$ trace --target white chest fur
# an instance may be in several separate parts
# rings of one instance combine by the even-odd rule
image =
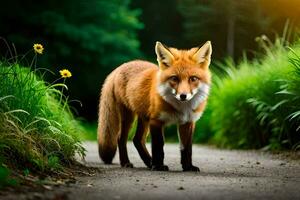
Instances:
[[[170,112],[166,112],[162,111],[159,115],[159,119],[163,121],[168,124],[176,123],[183,124],[189,122],[194,122],[198,120],[201,116],[203,112],[194,112],[195,108],[196,110],[200,104],[206,100],[209,93],[210,88],[208,84],[202,83],[199,88],[195,89],[193,92],[193,96],[190,101],[182,102],[178,100],[174,97],[175,92],[174,91],[168,84],[160,84],[158,87],[158,91],[160,95],[161,95],[163,99],[174,107],[174,111]]]
[[[182,113],[183,112],[161,112],[159,118],[159,119],[163,121],[167,124],[173,124],[177,123],[180,124],[184,124],[188,122],[194,122],[198,120],[201,117],[202,113],[203,112],[194,112],[193,110],[189,109]]]

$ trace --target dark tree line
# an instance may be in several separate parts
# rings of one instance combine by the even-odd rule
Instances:
[[[207,40],[212,40],[214,48],[213,55],[215,59],[221,59],[227,56],[230,56],[237,60],[246,52],[251,59],[253,55],[252,51],[257,49],[255,38],[264,34],[272,38],[277,34],[281,34],[284,28],[285,23],[289,19],[294,29],[300,25],[300,1],[296,0],[199,0],[173,0],[159,1],[160,0],[147,1],[133,0],[132,7],[141,9],[142,13],[140,19],[146,27],[139,32],[139,39],[141,42],[141,49],[150,58],[154,58],[153,47],[155,40],[160,40],[168,45],[183,48],[187,48],[199,45]]]

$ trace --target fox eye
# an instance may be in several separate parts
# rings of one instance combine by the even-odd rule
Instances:
[[[191,82],[195,82],[199,80],[199,78],[195,76],[192,76],[189,78]]]
[[[174,82],[179,82],[179,78],[176,76],[172,76],[168,79]]]

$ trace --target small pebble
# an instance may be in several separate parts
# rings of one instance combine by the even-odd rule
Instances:
[[[52,187],[48,185],[43,185],[44,188],[48,190],[52,190]]]
[[[287,164],[283,162],[279,164],[281,165],[279,166],[283,166]]]
[[[44,196],[42,194],[38,193],[35,192],[33,195],[34,198],[40,199]]]
[[[184,189],[181,185],[178,189],[177,187],[177,190],[184,190]]]

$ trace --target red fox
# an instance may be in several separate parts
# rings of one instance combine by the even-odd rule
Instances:
[[[168,166],[164,165],[164,150],[163,152],[164,140],[163,129],[166,124],[178,124],[178,132],[180,141],[181,161],[183,171],[199,171],[199,168],[192,164],[192,139],[196,121],[200,118],[205,108],[209,92],[211,80],[211,75],[209,69],[211,59],[212,49],[210,41],[207,41],[202,47],[198,47],[187,50],[179,50],[175,48],[170,48],[156,41],[155,51],[157,56],[158,66],[149,62],[138,60],[125,63],[114,70],[106,79],[103,85],[100,98],[98,128],[98,148],[100,157],[106,164],[110,164],[116,152],[118,145],[119,151],[120,163],[122,167],[133,167],[133,165],[129,160],[126,146],[128,133],[136,115],[137,117],[137,129],[133,141],[135,147],[146,166],[153,170],[162,171],[168,171]],[[145,141],[149,130],[151,135],[152,158],[146,148]]]

